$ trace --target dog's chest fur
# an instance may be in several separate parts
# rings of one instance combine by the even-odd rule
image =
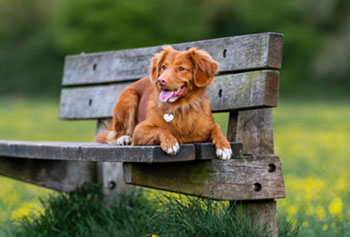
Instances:
[[[163,123],[165,128],[169,130],[176,138],[180,143],[195,142],[201,142],[208,141],[210,136],[210,132],[214,123],[211,113],[208,113],[200,104],[196,105],[192,105],[185,107],[178,108],[178,109],[171,113],[174,117],[172,121],[168,122],[163,119]],[[164,110],[160,110],[159,116],[162,117],[168,111]]]

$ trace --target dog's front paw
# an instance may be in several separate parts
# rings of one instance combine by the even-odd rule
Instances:
[[[116,144],[121,146],[126,145],[130,145],[132,141],[132,137],[128,135],[124,135],[120,137],[116,140]]]
[[[106,143],[107,143],[111,145],[116,145],[120,146],[129,145],[131,144],[132,140],[131,136],[127,135],[123,135],[118,138],[116,138],[117,134],[115,131],[111,131],[107,134],[106,139]]]
[[[174,156],[179,152],[180,148],[178,142],[175,142],[177,143],[173,146],[165,150],[164,148],[163,151],[164,151],[169,155]]]
[[[223,160],[227,160],[231,159],[232,153],[232,149],[230,148],[224,148],[222,149],[218,149],[216,150],[216,154],[218,158]]]
[[[180,151],[180,148],[178,143],[174,137],[169,137],[171,138],[164,139],[161,143],[161,149],[169,155],[174,156]]]

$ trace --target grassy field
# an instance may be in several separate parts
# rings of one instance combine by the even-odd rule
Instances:
[[[274,120],[276,153],[281,155],[285,178],[287,198],[278,202],[279,213],[286,218],[294,220],[295,224],[300,223],[305,232],[317,236],[345,236],[350,234],[350,189],[349,185],[350,175],[349,169],[350,165],[350,105],[345,103],[318,102],[308,103],[290,103],[281,103],[279,108],[275,110],[275,122]]]
[[[275,145],[276,153],[281,155],[284,170],[287,198],[278,202],[279,217],[290,220],[294,226],[301,226],[301,231],[312,236],[343,236],[350,235],[350,189],[349,185],[350,175],[350,105],[342,101],[336,103],[328,102],[282,101],[274,111]],[[58,103],[53,101],[35,101],[21,100],[9,101],[0,101],[0,139],[76,141],[92,141],[96,125],[95,121],[66,122],[57,120],[58,108]],[[51,191],[2,177],[0,177],[0,225],[5,225],[8,220],[17,219],[28,214],[32,210],[40,211],[38,197],[46,197]],[[225,129],[225,115],[221,114],[217,118]]]

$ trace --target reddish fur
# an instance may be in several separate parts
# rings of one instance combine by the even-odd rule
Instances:
[[[102,132],[95,137],[95,141],[101,143],[105,143],[107,142],[106,138],[109,132],[109,130],[106,130]]]
[[[216,144],[216,149],[230,148],[230,144],[221,131],[219,126],[215,123],[211,112],[210,101],[206,93],[207,87],[210,83],[217,72],[218,65],[206,52],[192,48],[187,51],[177,51],[167,45],[161,53],[155,55],[150,66],[150,76],[139,80],[131,85],[122,92],[113,110],[113,119],[111,130],[100,134],[96,136],[95,141],[100,142],[107,142],[106,137],[110,131],[115,131],[115,139],[123,135],[128,135],[132,136],[132,145],[149,145],[160,144],[163,150],[173,147],[176,143],[187,143],[211,141]],[[157,83],[158,77],[163,77],[168,79],[166,87],[170,90],[174,90],[186,84],[186,90],[179,99],[172,103],[168,102],[164,103],[159,100],[159,95],[161,90]],[[174,115],[174,119],[168,123],[163,119],[163,115],[170,112]],[[186,69],[182,71],[177,70],[180,65]],[[166,65],[166,69],[162,70],[162,65]]]

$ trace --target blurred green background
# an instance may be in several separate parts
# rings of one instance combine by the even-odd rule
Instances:
[[[347,96],[350,88],[349,71],[349,45],[350,39],[349,0],[278,0],[181,0],[173,1],[151,0],[146,1],[142,0],[0,0],[0,95],[8,97],[19,96],[46,96],[58,98],[65,55],[86,52],[104,51],[190,41],[252,33],[271,32],[283,33],[285,37],[283,57],[283,68],[281,72],[281,96],[297,98],[310,96],[322,98],[326,96],[330,98]]]
[[[220,37],[266,32],[277,32],[285,35],[280,85],[280,104],[274,111],[275,142],[276,152],[281,155],[285,177],[287,199],[277,201],[280,217],[292,221],[294,226],[301,225],[304,232],[316,236],[342,236],[350,231],[350,190],[349,186],[350,148],[350,46],[350,5],[348,0],[214,0],[180,0],[176,1],[144,0],[0,0],[0,139],[82,141],[92,141],[97,122],[89,121],[58,121],[58,103],[65,55],[176,43]],[[0,176],[0,226],[6,226],[7,221],[25,216],[33,209],[41,210],[37,197],[43,197],[52,192]],[[227,114],[216,115],[216,120],[225,128],[227,124]]]

